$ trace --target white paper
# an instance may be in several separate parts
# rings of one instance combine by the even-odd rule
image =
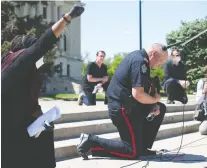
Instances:
[[[38,138],[42,131],[40,132],[39,132],[33,136],[36,138]]]
[[[40,66],[41,67],[44,63],[43,58],[41,58],[36,62],[36,66],[38,70]]]
[[[41,132],[45,130],[44,124],[46,124],[43,122],[48,121],[49,123],[58,119],[59,117],[60,119],[61,114],[59,108],[55,106],[56,107],[54,107],[45,113],[43,114],[38,118],[31,124],[27,127],[27,130],[30,137],[34,137],[33,136],[37,137],[39,136]]]
[[[92,94],[96,94],[98,91],[99,93],[103,92],[103,88],[99,86],[95,86],[93,91]]]
[[[92,94],[96,94],[98,90],[96,86],[95,86],[93,91]]]

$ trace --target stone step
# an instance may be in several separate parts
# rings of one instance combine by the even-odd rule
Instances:
[[[160,129],[157,136],[156,140],[172,137],[176,136],[181,135],[183,129],[183,133],[189,133],[198,131],[198,130],[200,123],[201,122],[195,121],[187,121],[185,122],[184,123],[184,128],[183,126],[183,122],[168,124],[161,125]],[[59,141],[55,141],[55,156],[57,161],[60,160],[68,159],[69,157],[73,157],[77,156],[76,146],[79,142],[79,138],[75,138],[66,140]],[[114,133],[103,134],[99,136],[103,138],[114,139],[119,139],[119,135],[118,132],[116,132]]]
[[[61,118],[56,121],[55,123],[64,123],[81,121],[85,121],[101,119],[107,119],[108,117],[108,110],[107,106],[100,106],[102,107],[94,106],[79,106],[78,108],[74,109],[70,109],[69,105],[67,108],[60,108],[62,114]],[[166,105],[167,107],[167,113],[178,112],[184,111],[194,111],[196,106],[193,102],[192,104],[188,104],[184,106],[181,104]]]
[[[117,131],[116,127],[113,125],[110,119],[100,119],[98,120],[86,121],[67,123],[56,124],[55,126],[54,137],[55,140],[59,140],[64,139],[78,137],[82,132],[94,134],[99,134],[115,132]],[[166,113],[165,117],[162,124],[168,124],[172,123],[179,122],[183,121],[183,112],[178,112],[176,113]],[[189,121],[193,119],[193,117],[194,111],[186,111],[184,114],[184,121]]]

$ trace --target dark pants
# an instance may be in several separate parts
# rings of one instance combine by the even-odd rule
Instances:
[[[55,168],[56,166],[55,155],[54,144],[53,131],[43,131],[38,138],[30,137],[29,136],[25,128],[25,132],[18,134],[18,137],[14,136],[12,132],[7,132],[3,134],[10,134],[3,138],[4,144],[2,148],[3,154],[2,161],[2,167],[9,168]]]
[[[84,88],[83,93],[84,91],[85,95],[83,98],[83,103],[88,106],[96,105],[96,94],[93,94],[92,91],[86,90]],[[109,85],[109,81],[107,82],[106,83],[102,85],[104,91],[106,92]],[[104,104],[107,104],[108,102],[107,96],[105,96]]]
[[[155,140],[156,136],[164,117],[166,111],[166,107],[163,103],[159,103],[160,107],[160,114],[155,117],[153,121],[146,120],[147,115],[150,113],[151,105],[144,105],[140,107],[135,107],[131,109],[131,113],[127,115],[124,108],[118,110],[120,113],[120,115],[112,116],[111,117],[113,124],[117,127],[121,140],[122,141],[101,138],[92,134],[89,139],[91,143],[92,156],[113,157],[121,157],[129,159],[133,159],[141,155],[144,150],[148,148],[151,148]],[[114,104],[109,102],[109,110],[117,110],[113,108]]]
[[[179,84],[178,80],[171,78],[167,80],[166,80],[164,84],[164,89],[168,97],[168,100],[173,101],[175,100],[180,101],[182,102],[184,97],[186,97],[187,100],[187,96],[183,87]]]

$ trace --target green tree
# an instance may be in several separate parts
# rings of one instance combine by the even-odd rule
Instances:
[[[203,78],[203,68],[205,65],[205,60],[207,57],[207,33],[205,33],[189,43],[184,47],[178,47],[181,51],[183,58],[186,62],[187,68],[187,78],[190,80],[191,84],[189,89],[191,90],[195,90],[195,87],[197,83],[200,78]],[[203,19],[196,19],[195,21],[187,22],[182,21],[181,23],[181,27],[177,30],[171,32],[166,36],[167,44],[170,44],[181,41],[185,41],[191,38],[206,29],[207,29],[207,17]]]
[[[15,6],[17,7],[26,3],[28,3],[30,6],[35,5],[41,1],[39,1],[2,1],[1,4],[2,27],[1,36],[1,42],[2,44],[1,49],[2,47],[1,53],[2,55],[9,50],[11,44],[11,40],[17,35],[30,35],[35,36],[38,38],[46,29],[50,27],[52,23],[47,23],[43,22],[43,16],[36,16],[32,18],[28,16],[20,17],[18,17],[15,13],[14,8],[15,10]],[[45,73],[50,76],[55,73],[55,69],[57,73],[59,70],[59,66],[54,66],[54,60],[56,57],[56,50],[57,46],[55,44],[53,48],[45,54],[44,57],[45,68],[43,68]],[[41,2],[42,4],[47,5],[48,1],[42,1]],[[47,73],[45,72],[47,69]]]
[[[110,68],[111,62],[112,62],[112,58],[111,57],[107,57],[106,59],[105,57],[104,64],[108,67],[106,68]]]
[[[1,42],[3,45],[4,41],[9,41],[9,42],[17,35],[28,34],[26,33],[32,29],[36,33],[33,33],[37,36],[40,36],[45,30],[48,26],[49,25],[42,22],[43,17],[40,15],[41,16],[36,16],[32,18],[27,15],[27,16],[22,17],[18,17],[15,13],[15,7],[17,7],[23,4],[27,3],[31,6],[36,4],[40,2],[38,1],[2,1],[1,4],[1,14],[2,22],[1,27],[2,25],[1,38]],[[47,1],[41,1],[41,3],[46,4],[47,4]]]
[[[83,54],[85,55],[82,55],[81,61],[82,59],[82,66],[81,71],[82,77],[85,75],[87,66],[88,66],[90,53],[87,51]]]
[[[152,70],[151,71],[151,77],[153,77],[158,76],[161,83],[162,83],[162,82],[164,79],[164,71],[163,67],[159,67],[161,68],[155,68]]]
[[[7,52],[8,52],[11,45],[11,42],[5,41],[1,47],[1,53],[2,55]]]
[[[115,72],[118,66],[126,55],[128,54],[126,53],[119,53],[115,54],[112,60],[112,62],[111,60],[108,66],[108,74],[110,79],[111,79]]]

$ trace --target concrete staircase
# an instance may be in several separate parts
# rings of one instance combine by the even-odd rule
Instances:
[[[96,134],[104,138],[119,139],[119,136],[116,127],[112,124],[110,119],[108,117],[107,108],[105,107],[102,109],[97,110],[98,108],[93,108],[89,110],[85,108],[81,111],[74,113],[63,113],[61,118],[55,123],[55,130],[54,134],[55,144],[55,155],[57,161],[66,159],[76,157],[78,156],[76,152],[76,146],[79,142],[79,137],[82,132],[87,133],[91,133]],[[183,126],[183,105],[167,105],[167,112],[156,139],[157,140],[176,136],[181,135]],[[193,116],[195,105],[190,103],[189,105],[185,105],[184,122],[184,126],[183,133],[189,133],[198,131],[198,128],[200,123],[196,121],[193,121]],[[73,110],[69,109],[71,111]]]

